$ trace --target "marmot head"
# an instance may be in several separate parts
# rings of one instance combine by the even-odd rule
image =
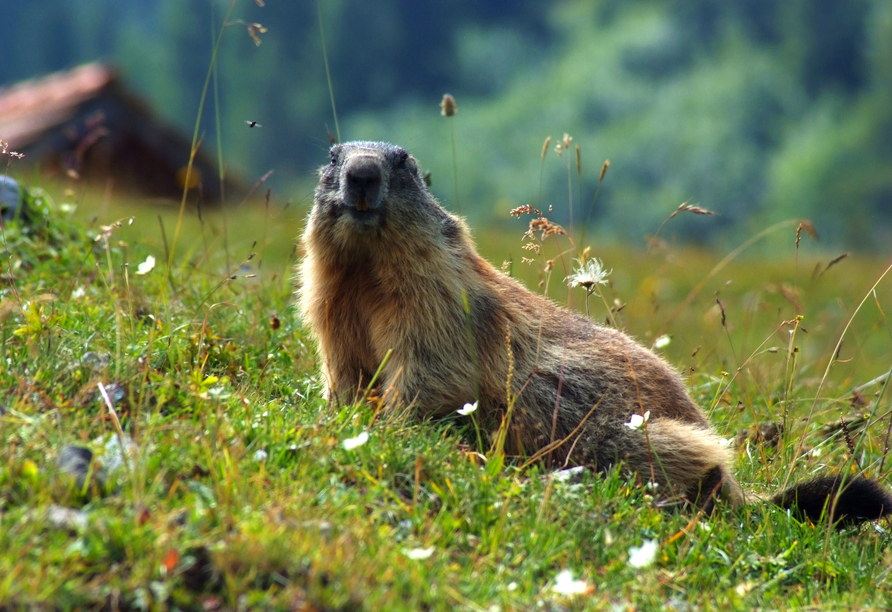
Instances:
[[[372,247],[372,242],[383,239],[392,241],[417,240],[426,235],[431,237],[442,232],[444,223],[455,227],[455,222],[440,206],[429,192],[419,174],[416,160],[402,148],[386,143],[358,141],[334,145],[330,151],[330,163],[320,169],[320,179],[317,187],[307,235],[317,233],[330,245],[346,251],[356,252]]]

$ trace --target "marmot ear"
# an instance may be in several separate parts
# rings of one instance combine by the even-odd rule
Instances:
[[[406,168],[406,163],[410,156],[409,156],[408,152],[404,151],[400,151],[397,161],[397,168]]]
[[[400,157],[400,163],[398,167],[406,169],[414,176],[418,177],[418,164],[416,159],[412,156],[404,152],[405,158]]]
[[[335,146],[330,149],[330,162],[332,166],[337,165],[341,148],[340,146]]]

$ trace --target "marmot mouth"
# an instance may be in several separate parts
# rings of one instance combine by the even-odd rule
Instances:
[[[355,207],[357,211],[365,211],[369,210],[369,204],[367,196],[362,196],[357,199]]]
[[[346,216],[356,222],[358,222],[362,225],[375,224],[379,224],[382,217],[381,211],[377,209],[371,209],[366,202],[365,207],[362,209],[358,203],[355,207],[345,207],[342,209],[346,214]]]

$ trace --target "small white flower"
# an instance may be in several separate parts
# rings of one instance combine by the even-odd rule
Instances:
[[[579,265],[576,270],[572,275],[564,278],[568,285],[572,287],[583,287],[590,291],[596,284],[605,284],[607,276],[613,271],[608,272],[604,270],[602,262],[595,257],[583,263],[578,259]]]
[[[268,457],[268,452],[262,449],[258,449],[253,455],[254,461],[259,462],[264,462]]]
[[[746,581],[739,584],[735,587],[735,591],[740,597],[744,596],[750,592],[754,588],[758,586],[757,582],[751,581]]]
[[[414,560],[421,560],[426,559],[432,556],[435,551],[435,547],[430,547],[426,548],[416,548],[408,550],[403,550],[403,554],[408,558]]]
[[[722,446],[730,446],[734,443],[734,438],[720,438],[718,442]]]
[[[629,549],[629,555],[628,566],[635,568],[642,568],[650,565],[655,561],[659,546],[657,540],[645,540],[640,547],[633,547]]]
[[[352,450],[357,448],[361,446],[366,443],[369,439],[369,434],[364,431],[355,437],[343,440],[342,445],[346,450]]]
[[[671,341],[671,337],[666,334],[659,336],[653,343],[654,348],[662,348],[668,345]]]
[[[154,267],[156,262],[154,256],[149,255],[143,263],[139,264],[136,273],[138,275],[144,275],[151,271]]]
[[[456,411],[459,415],[465,416],[469,415],[476,411],[478,407],[479,400],[472,403],[474,404],[468,403],[464,404],[464,406]]]
[[[557,593],[563,595],[575,595],[582,594],[588,591],[590,587],[584,580],[574,580],[571,570],[562,570],[555,578],[554,584],[552,586],[552,590]]]
[[[512,581],[506,586],[506,588],[509,592],[513,592],[514,591],[518,588],[518,584],[517,583]]]
[[[643,424],[649,420],[650,411],[646,411],[642,417],[642,415],[634,414],[630,417],[630,421],[624,424],[627,427],[631,429],[640,429],[643,425]]]
[[[72,292],[71,296],[73,299],[77,299],[81,298],[85,296],[85,289],[83,286],[79,286]]]
[[[556,471],[551,473],[551,478],[557,482],[571,482],[580,479],[586,470],[586,466],[576,466],[574,467]]]

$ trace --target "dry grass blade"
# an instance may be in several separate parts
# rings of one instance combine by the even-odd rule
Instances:
[[[666,223],[677,215],[682,212],[689,212],[694,214],[711,216],[716,215],[716,213],[707,209],[695,205],[691,205],[687,202],[684,202],[671,214],[662,222],[654,234],[648,238],[649,248],[653,245],[657,244],[657,237]],[[609,164],[607,161],[602,169],[602,176]]]
[[[818,278],[828,271],[832,267],[846,258],[851,254],[847,252],[843,253],[830,261],[824,269],[818,274]]]
[[[883,272],[864,296],[849,318],[841,334],[833,351],[833,356],[837,355],[844,339],[855,318],[869,298],[873,295],[877,287],[892,269],[891,263]],[[828,379],[831,370],[836,360],[834,358],[829,360],[814,396],[810,410],[804,422],[804,430],[807,431],[815,414],[821,393]],[[782,487],[786,487],[792,478],[795,465],[791,463],[785,476]],[[805,441],[804,435],[800,439],[795,452],[793,456],[798,456],[802,454]],[[854,460],[854,455],[851,455],[850,461]],[[847,473],[844,468],[840,473]]]
[[[686,202],[678,207],[669,217],[669,219],[673,218],[678,214],[682,212],[688,212],[701,215],[715,215],[716,213],[707,209],[695,205],[691,205]]]

